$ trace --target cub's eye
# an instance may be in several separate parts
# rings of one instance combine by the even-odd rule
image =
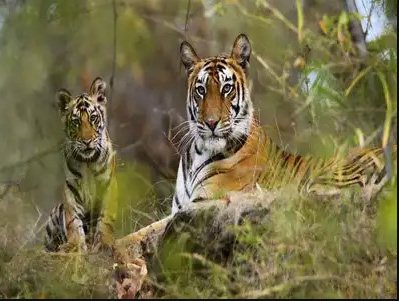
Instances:
[[[90,121],[93,122],[95,122],[97,120],[97,116],[95,115],[91,115],[90,117]]]
[[[196,89],[197,93],[201,96],[203,96],[205,93],[205,88],[202,86],[198,86]]]
[[[79,120],[77,119],[73,119],[72,122],[72,126],[77,127],[79,126]]]
[[[227,94],[232,91],[233,86],[229,84],[228,84],[224,85],[224,86],[222,90],[223,94]]]

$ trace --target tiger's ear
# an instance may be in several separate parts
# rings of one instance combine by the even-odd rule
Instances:
[[[65,89],[61,89],[57,92],[56,97],[56,98],[58,105],[59,111],[62,113],[64,113],[67,109],[69,103],[71,102],[72,98],[72,97],[69,91]]]
[[[180,50],[181,60],[184,65],[186,70],[189,75],[193,69],[194,65],[200,61],[200,59],[193,48],[188,42],[184,41],[185,42],[182,42],[180,46]]]
[[[106,82],[100,77],[97,77],[92,83],[90,89],[90,95],[96,99],[98,103],[102,104],[106,104],[107,101],[105,93],[106,86]]]
[[[251,53],[251,46],[248,37],[244,34],[240,34],[236,39],[234,43],[232,51],[231,56],[244,70],[246,72],[247,72],[247,68],[248,66]]]

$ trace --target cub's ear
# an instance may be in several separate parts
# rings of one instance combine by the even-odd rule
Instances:
[[[72,98],[72,97],[69,91],[65,89],[61,89],[57,92],[56,96],[56,100],[58,105],[59,110],[62,114],[66,112],[68,105],[71,102]]]
[[[192,72],[194,65],[200,61],[200,59],[197,55],[193,47],[186,41],[183,41],[180,46],[180,50],[181,60],[187,72],[188,75]]]
[[[249,63],[249,61],[251,53],[251,46],[248,37],[244,34],[240,34],[236,39],[234,43],[232,51],[231,56],[244,70],[246,73]]]
[[[103,104],[105,104],[107,101],[105,93],[106,87],[106,83],[101,77],[97,77],[92,83],[90,89],[90,95],[96,99],[98,103]]]

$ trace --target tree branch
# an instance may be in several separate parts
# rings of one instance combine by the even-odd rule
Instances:
[[[110,95],[111,105],[113,100],[114,84],[115,77],[116,63],[116,59],[117,39],[117,17],[118,19],[117,11],[117,7],[116,0],[112,0],[113,10],[113,51],[112,66],[112,70],[110,80],[109,79],[110,85]],[[110,110],[109,113],[109,120],[112,120],[111,115],[112,110]]]
[[[187,10],[186,13],[185,26],[184,33],[186,37],[186,35],[188,22],[190,9],[191,4],[191,0],[188,0]]]
[[[359,52],[359,56],[361,57],[365,57],[368,53],[365,40],[365,36],[360,22],[359,20],[353,20],[351,21],[350,22],[350,28],[349,30],[351,34],[353,42],[355,43],[355,45]],[[358,10],[356,5],[355,0],[346,0],[346,5],[348,12],[353,13],[358,13]]]

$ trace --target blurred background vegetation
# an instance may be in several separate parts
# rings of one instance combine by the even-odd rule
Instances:
[[[88,89],[95,76],[102,76],[108,83],[108,104],[109,130],[118,155],[118,176],[121,195],[117,235],[127,234],[168,213],[178,164],[177,144],[183,133],[178,133],[178,126],[185,118],[186,78],[179,57],[179,44],[185,39],[192,43],[201,57],[230,52],[235,37],[242,32],[249,36],[253,49],[250,72],[252,98],[263,126],[276,142],[290,151],[325,156],[357,146],[388,145],[396,144],[397,74],[397,0],[224,0],[0,0],[0,258],[0,268],[26,246],[42,242],[43,223],[51,209],[60,199],[63,182],[62,159],[58,146],[64,137],[55,103],[55,92],[64,87],[76,94]],[[396,248],[397,197],[395,179],[391,190],[380,203],[375,228],[383,245]]]

